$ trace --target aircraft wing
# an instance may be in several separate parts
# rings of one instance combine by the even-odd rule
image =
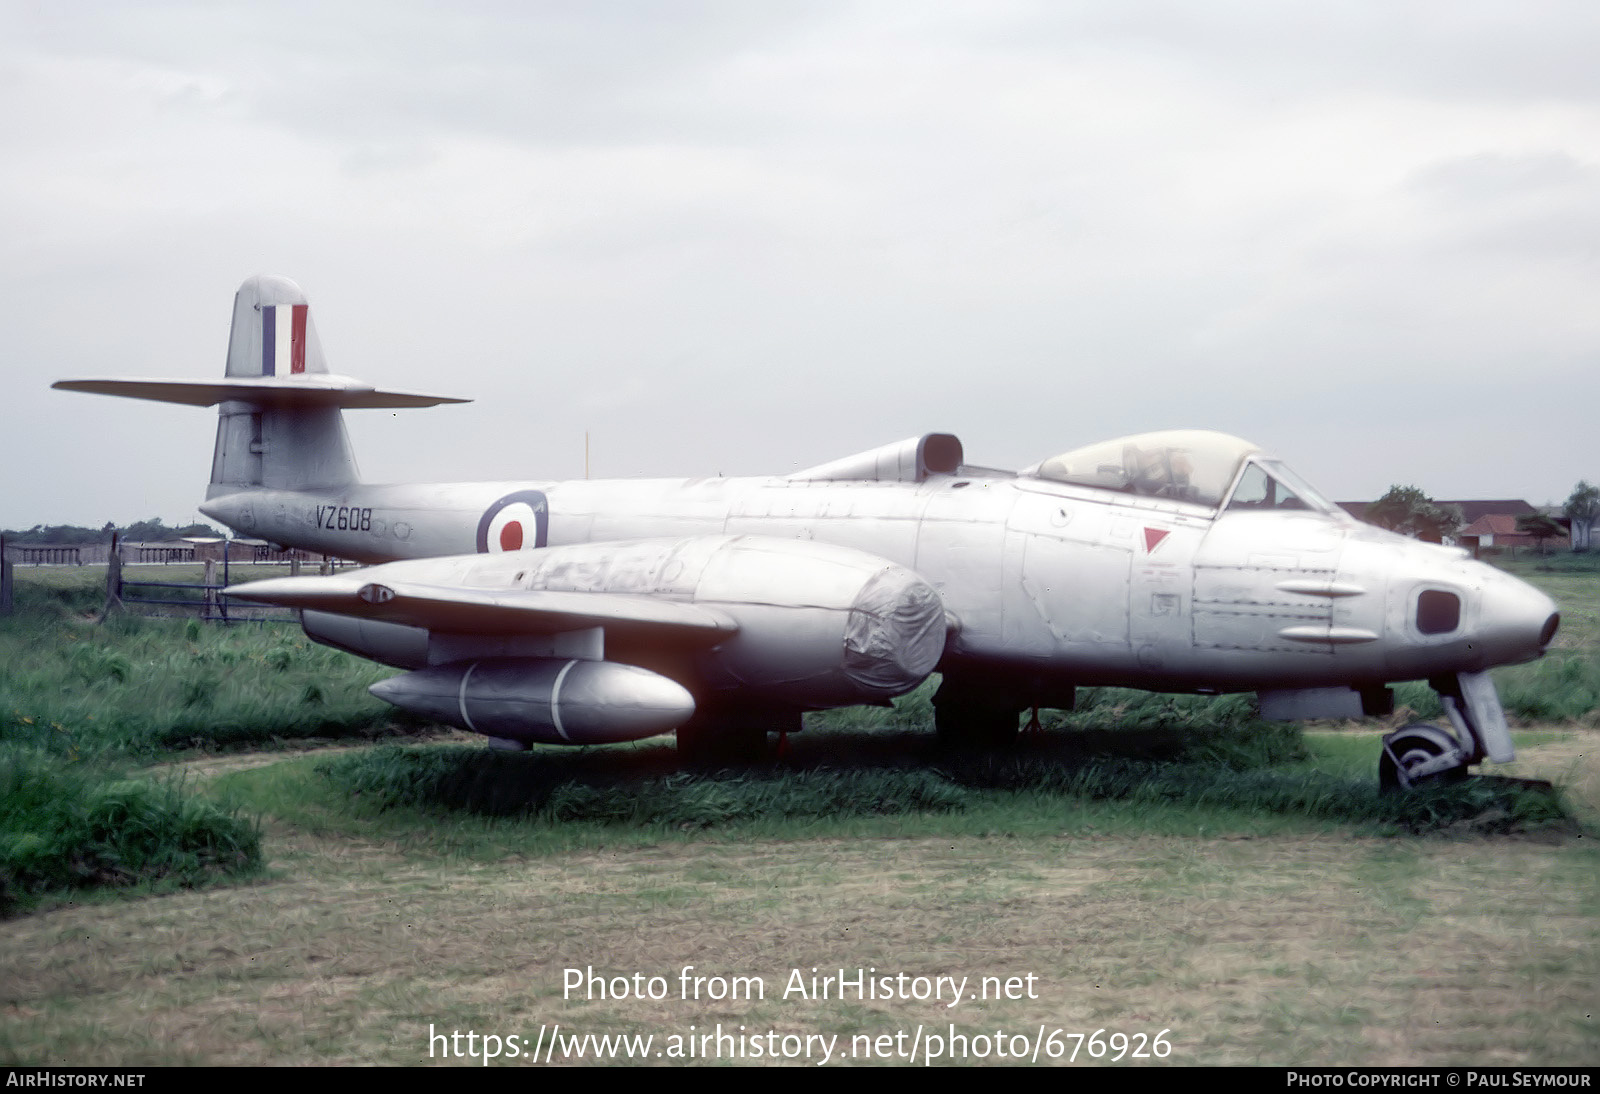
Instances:
[[[410,625],[444,633],[489,635],[559,633],[599,626],[614,634],[635,634],[711,646],[740,630],[733,618],[707,607],[649,596],[616,593],[539,590],[486,590],[416,583],[374,582],[359,576],[280,577],[229,588],[226,595],[276,605]]]

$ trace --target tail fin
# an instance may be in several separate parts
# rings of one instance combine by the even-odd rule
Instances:
[[[280,276],[258,275],[245,281],[236,293],[226,369],[228,377],[287,377],[306,374],[324,374],[328,371],[305,294],[297,284]]]
[[[298,405],[276,407],[239,399],[221,401],[211,478],[206,500],[253,486],[288,489],[344,486],[358,481],[358,473],[339,408]],[[236,294],[226,367],[227,377],[294,382],[295,378],[326,376],[327,369],[306,296],[297,284],[283,277],[260,275],[246,280]]]
[[[294,489],[337,487],[357,482],[357,470],[342,419],[342,409],[416,407],[467,401],[459,398],[378,389],[361,381],[329,373],[304,292],[287,278],[260,274],[245,281],[236,294],[225,375],[220,381],[97,379],[56,382],[54,388],[203,406],[221,405],[208,499],[255,487]]]

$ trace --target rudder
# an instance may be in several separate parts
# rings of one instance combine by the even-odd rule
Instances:
[[[221,404],[208,499],[252,487],[291,489],[344,486],[358,481],[358,473],[339,407],[224,400]],[[227,377],[286,380],[329,373],[305,293],[295,282],[281,276],[259,275],[247,279],[236,293],[226,366]]]
[[[251,376],[286,377],[299,374],[328,372],[305,293],[295,282],[281,276],[257,275],[246,280],[236,293],[226,370],[228,376]]]

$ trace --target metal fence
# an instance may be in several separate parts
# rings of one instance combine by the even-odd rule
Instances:
[[[161,615],[179,614],[222,623],[292,621],[299,619],[296,609],[235,602],[224,593],[232,585],[257,578],[256,568],[262,565],[281,565],[287,560],[291,576],[299,574],[306,561],[299,557],[284,558],[278,552],[256,552],[249,561],[233,561],[233,551],[222,551],[220,561],[214,558],[204,560],[203,580],[197,582],[133,579],[126,575],[116,553],[107,568],[107,602],[141,606],[144,614]],[[318,573],[330,573],[355,564],[335,558],[321,558],[313,565]]]
[[[196,544],[119,543],[80,545],[10,545],[0,536],[0,615],[12,610],[13,566],[74,567],[98,564],[106,566],[106,609],[124,608],[152,616],[177,616],[225,623],[295,621],[298,617],[294,609],[234,602],[224,593],[232,585],[257,578],[261,566],[287,567],[290,574],[299,574],[303,568],[324,574],[356,564],[343,560],[312,555],[296,550],[283,551],[257,541],[221,540]],[[200,569],[196,580],[157,579],[147,572],[154,567],[158,573],[173,565]]]

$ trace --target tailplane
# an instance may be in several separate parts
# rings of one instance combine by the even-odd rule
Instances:
[[[341,487],[359,480],[342,417],[342,409],[420,407],[469,400],[375,388],[369,383],[329,373],[305,293],[292,280],[263,274],[245,281],[236,294],[225,374],[221,380],[201,381],[170,379],[93,379],[56,382],[54,388],[200,406],[219,405],[219,420],[208,499],[252,488],[300,489]]]

